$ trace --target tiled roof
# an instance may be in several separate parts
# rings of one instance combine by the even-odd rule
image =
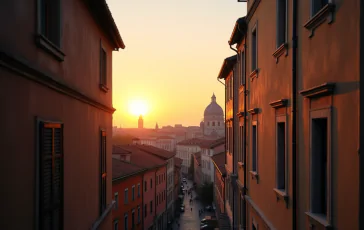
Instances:
[[[226,141],[225,137],[222,137],[218,139],[211,143],[209,147],[212,148],[216,147],[220,145],[225,144],[225,139]]]
[[[143,171],[143,168],[140,167],[135,165],[128,162],[123,161],[116,159],[112,159],[112,179],[116,179],[122,177],[135,174]]]
[[[161,158],[147,152],[137,147],[137,145],[124,145],[118,147],[122,148],[126,151],[131,152],[130,158],[130,162],[133,164],[143,168],[148,169],[158,167],[166,164],[165,160],[161,159]]]
[[[183,160],[181,158],[175,157],[174,160],[175,166],[179,168],[181,167]]]
[[[216,140],[203,140],[199,146],[202,148],[210,148],[211,146]]]
[[[172,152],[162,149],[153,146],[145,145],[134,145],[138,148],[144,151],[159,157],[165,160],[169,159],[170,158],[175,156],[177,154],[173,152]]]
[[[112,154],[131,154],[131,152],[126,150],[120,146],[118,145],[113,145],[112,152]]]
[[[197,164],[201,165],[201,152],[195,152],[197,153],[193,153],[194,159],[199,163]]]
[[[226,173],[225,164],[225,152],[221,152],[221,153],[216,154],[210,158],[214,161],[215,167],[217,167],[221,173],[221,174],[225,174]]]
[[[167,136],[161,136],[157,137],[157,139],[175,139],[173,137]]]

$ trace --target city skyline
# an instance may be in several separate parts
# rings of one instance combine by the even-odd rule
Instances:
[[[212,93],[216,95],[218,104],[224,108],[224,86],[216,80],[223,58],[234,55],[233,51],[226,45],[233,27],[233,22],[246,13],[246,3],[238,3],[234,0],[222,1],[217,0],[209,1],[205,0],[196,2],[191,0],[180,2],[161,0],[150,2],[146,0],[135,2],[108,0],[109,6],[117,25],[126,44],[126,49],[121,52],[113,52],[113,107],[117,109],[113,116],[113,125],[128,128],[137,127],[138,116],[130,111],[130,102],[135,101],[144,101],[148,108],[144,116],[144,128],[154,128],[156,121],[161,126],[179,124],[186,126],[197,126],[203,118],[204,109],[210,104]]]

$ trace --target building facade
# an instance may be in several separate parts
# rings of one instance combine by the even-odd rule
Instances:
[[[202,127],[203,131],[203,135],[206,136],[212,135],[214,134],[222,138],[225,134],[224,117],[224,113],[222,107],[217,104],[216,100],[216,96],[213,94],[211,98],[211,102],[206,108],[204,112],[204,118],[200,126]]]
[[[92,2],[80,1],[48,1],[48,9],[41,8],[46,1],[27,1],[16,0],[1,2],[0,13],[0,56],[1,108],[1,126],[6,132],[1,139],[2,152],[7,153],[0,156],[2,173],[2,190],[6,196],[1,196],[0,200],[3,208],[7,210],[2,216],[0,229],[37,229],[41,226],[47,227],[58,226],[52,229],[110,229],[112,224],[111,211],[113,204],[112,195],[111,158],[112,115],[115,110],[112,105],[112,51],[125,47],[105,1]],[[82,173],[75,162],[82,162],[84,168]],[[84,196],[84,190],[79,188],[88,188],[88,195]],[[22,144],[16,143],[17,138],[22,138]],[[12,177],[6,176],[6,172],[12,172]],[[22,206],[21,213],[16,207]],[[23,221],[13,221],[19,218]]]
[[[225,59],[218,78],[225,80],[226,96],[226,127],[227,131],[226,160],[226,210],[230,217],[233,229],[359,229],[359,163],[358,149],[359,143],[359,73],[359,31],[360,1],[298,1],[294,0],[278,1],[247,1],[248,12],[246,16],[237,20],[229,41],[230,47],[236,52],[236,56]],[[344,185],[348,190],[336,184]],[[229,199],[235,205],[231,206]]]
[[[199,188],[203,183],[203,179],[201,167],[201,152],[197,152],[197,153],[192,154],[193,166],[193,180]]]
[[[113,230],[121,230],[128,229],[143,230],[143,198],[142,194],[143,188],[143,175],[145,170],[142,168],[125,161],[123,161],[116,159],[112,159],[113,177],[113,184],[112,188],[113,198],[115,202],[114,208],[112,212],[113,220]]]

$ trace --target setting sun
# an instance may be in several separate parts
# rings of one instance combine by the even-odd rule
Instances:
[[[138,116],[141,115],[145,115],[148,109],[146,102],[142,100],[133,100],[129,102],[129,112],[134,115]]]

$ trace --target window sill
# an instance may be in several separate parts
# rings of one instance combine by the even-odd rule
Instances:
[[[107,93],[109,89],[106,85],[102,84],[99,84],[99,88],[106,93]]]
[[[36,42],[37,46],[43,49],[50,54],[55,57],[58,61],[63,62],[64,60],[65,54],[55,45],[44,36],[40,34],[39,33],[36,37]]]
[[[310,221],[311,225],[311,230],[314,225],[319,225],[323,227],[325,228],[323,229],[328,229],[328,230],[332,228],[332,227],[328,222],[326,218],[327,217],[322,214],[317,214],[310,212],[305,212],[305,213],[308,217]]]
[[[286,43],[284,43],[280,45],[273,54],[273,56],[276,60],[276,63],[278,63],[279,59],[279,57],[283,55],[284,53],[286,57],[288,54],[288,44]]]
[[[249,76],[251,80],[252,82],[254,78],[258,77],[258,69],[255,69],[255,70],[251,72]]]
[[[288,202],[288,198],[289,198],[287,193],[285,193],[287,192],[281,189],[275,188],[273,190],[276,194],[277,198],[277,202],[279,199],[285,200],[283,201]]]
[[[249,171],[250,175],[251,173],[252,179],[256,179],[257,180],[257,184],[259,179],[259,174],[255,171]]]
[[[116,202],[117,201],[113,200],[112,201],[100,216],[92,225],[91,230],[96,230],[111,211]]]
[[[333,22],[334,18],[334,16],[335,4],[331,3],[328,3],[307,22],[304,26],[307,29],[311,32],[309,36],[310,38],[314,36],[314,30],[320,26],[325,20],[328,20],[328,24],[330,24]]]
[[[244,168],[244,163],[239,161],[238,164],[238,166],[242,168],[243,166]]]

